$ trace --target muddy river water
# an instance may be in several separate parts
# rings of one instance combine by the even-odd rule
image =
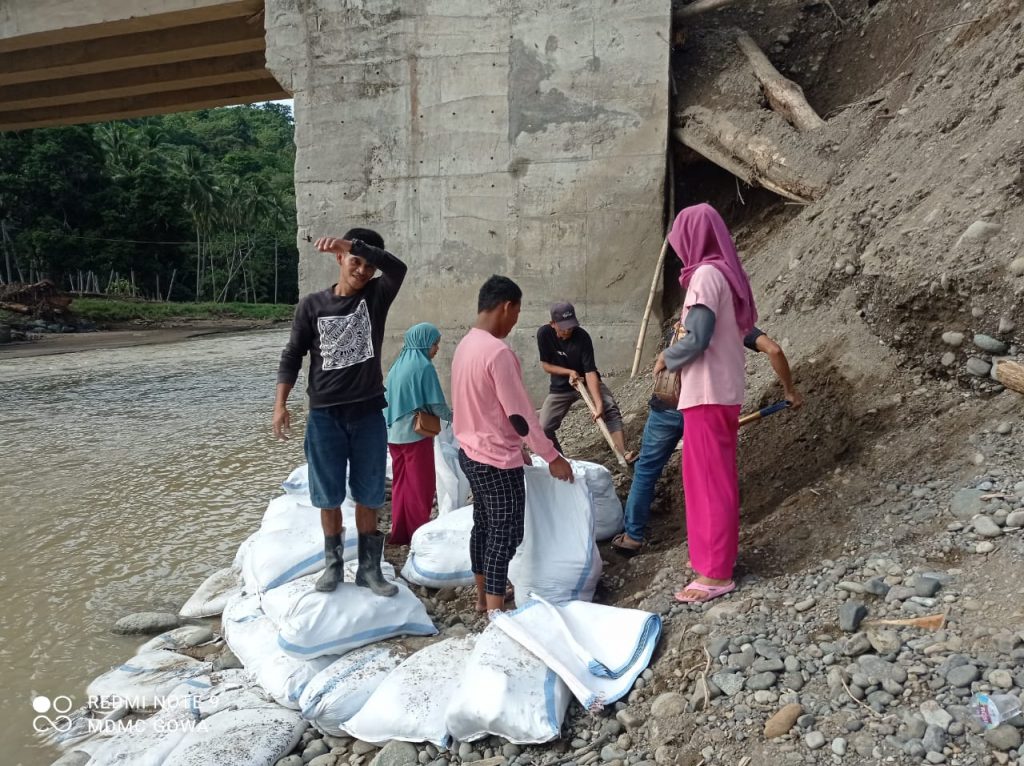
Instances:
[[[39,743],[33,731],[33,695],[66,695],[83,705],[88,681],[128,658],[145,638],[115,636],[109,629],[120,616],[140,610],[176,610],[209,573],[230,563],[238,545],[257,525],[269,499],[279,493],[278,483],[302,459],[300,438],[281,445],[271,438],[269,427],[277,361],[288,331],[277,330],[200,338],[178,343],[0,361],[0,735],[4,764],[51,764],[59,752]],[[302,421],[292,417],[296,433],[302,434]]]

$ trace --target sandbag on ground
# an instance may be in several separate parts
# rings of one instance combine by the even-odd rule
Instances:
[[[516,744],[544,743],[558,738],[567,708],[572,696],[566,684],[551,670],[494,624],[490,624],[477,639],[457,689],[445,712],[445,721],[449,733],[460,742],[472,742],[489,735],[498,736]]]
[[[171,651],[157,650],[134,655],[130,661],[114,668],[93,680],[87,687],[87,695],[102,700],[109,707],[118,700],[126,701],[130,708],[136,710],[149,710],[159,707],[160,698],[168,697],[171,691],[182,682],[199,676],[210,669],[208,664]]]
[[[229,603],[225,611],[222,624],[225,639],[231,649],[257,682],[278,704],[295,709],[299,707],[298,700],[307,683],[318,673],[329,665],[336,658],[327,656],[314,658],[310,661],[290,657],[281,650],[278,644],[278,626],[260,609],[258,596],[240,598]]]
[[[378,744],[394,739],[411,742],[428,742],[445,749],[450,740],[445,723],[445,712],[448,702],[456,692],[476,637],[471,635],[459,638],[449,638],[424,648],[412,655],[387,676],[358,713],[342,727],[347,734],[363,741]]]
[[[440,516],[418,528],[412,536],[409,554],[401,573],[405,580],[422,586],[435,588],[468,586],[474,583],[470,555],[470,537],[473,525],[473,506],[467,506]]]
[[[241,591],[242,584],[238,571],[231,568],[225,568],[217,571],[207,577],[194,593],[179,610],[179,615],[188,618],[197,618],[213,616],[221,614],[228,599],[232,596]]]
[[[469,501],[471,492],[468,479],[462,470],[458,460],[459,445],[450,426],[446,425],[439,435],[434,438],[434,454],[436,479],[435,484],[438,514],[443,515],[465,506]]]
[[[595,539],[599,541],[607,540],[624,530],[624,513],[622,503],[616,492],[612,472],[602,465],[585,461],[569,460],[575,476],[585,478],[593,505]],[[541,457],[534,455],[532,460],[534,467],[547,469],[547,464]]]
[[[517,606],[522,606],[531,592],[556,603],[580,599],[588,601],[592,600],[603,566],[594,537],[594,521],[589,489],[584,478],[578,475],[572,484],[554,479],[546,468],[526,467],[526,510],[524,539],[509,565],[508,578],[515,588]]]
[[[658,615],[640,610],[619,608],[577,601],[556,605],[534,596],[516,612],[494,614],[493,623],[555,671],[585,708],[593,711],[616,701],[628,693],[636,679],[649,663],[661,631],[661,620]]]
[[[156,636],[142,645],[136,650],[136,654],[152,651],[161,650],[178,651],[185,648],[189,648],[208,643],[214,639],[213,631],[208,627],[196,625],[186,625],[171,630]]]
[[[202,721],[202,726],[188,732],[166,758],[163,766],[208,766],[213,763],[222,766],[271,766],[290,752],[299,741],[307,725],[295,711],[278,708],[258,708],[252,709],[221,711]]]
[[[385,578],[398,585],[398,593],[392,597],[377,596],[367,588],[354,585],[357,563],[351,562],[345,566],[345,581],[332,593],[322,593],[314,590],[315,576],[303,578],[285,588],[268,591],[262,598],[264,611],[279,625],[278,645],[288,656],[307,660],[326,655],[339,655],[368,644],[401,635],[434,635],[437,631],[421,602],[406,585],[395,577],[393,567],[386,563],[382,567]]]
[[[403,646],[374,644],[353,651],[339,658],[309,681],[299,701],[302,716],[322,732],[334,736],[342,736],[344,732],[341,726],[358,712],[384,679],[407,657],[408,652]]]

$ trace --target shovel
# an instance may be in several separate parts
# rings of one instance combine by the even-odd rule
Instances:
[[[598,418],[595,422],[613,452],[616,456],[619,463],[627,472],[631,468],[624,454],[618,451],[606,424],[602,418]],[[592,415],[597,413],[596,407],[582,380],[577,380],[575,386]]]

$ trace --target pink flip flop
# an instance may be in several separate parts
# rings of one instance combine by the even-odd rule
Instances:
[[[717,586],[700,583],[695,580],[674,595],[676,601],[682,603],[703,603],[732,592],[737,588],[735,582],[731,582],[725,585]],[[703,598],[685,597],[681,594],[688,590],[693,590],[700,591],[708,595]]]

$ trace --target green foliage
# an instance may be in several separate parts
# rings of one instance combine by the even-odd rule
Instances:
[[[117,294],[166,298],[170,287],[171,300],[274,301],[276,274],[278,302],[290,304],[297,302],[297,253],[294,234],[295,209],[293,125],[289,108],[279,105],[265,105],[207,110],[89,126],[76,126],[0,134],[0,276],[6,280],[9,261],[13,280],[48,277],[64,287],[81,272],[93,271],[102,290],[118,275],[124,281]]]
[[[138,319],[152,321],[175,319],[198,319],[231,318],[283,321],[291,321],[295,306],[280,304],[268,304],[232,302],[226,303],[203,302],[199,303],[185,303],[119,300],[96,298],[77,298],[72,301],[71,310],[78,318],[92,321],[99,324],[113,322],[124,322]]]

